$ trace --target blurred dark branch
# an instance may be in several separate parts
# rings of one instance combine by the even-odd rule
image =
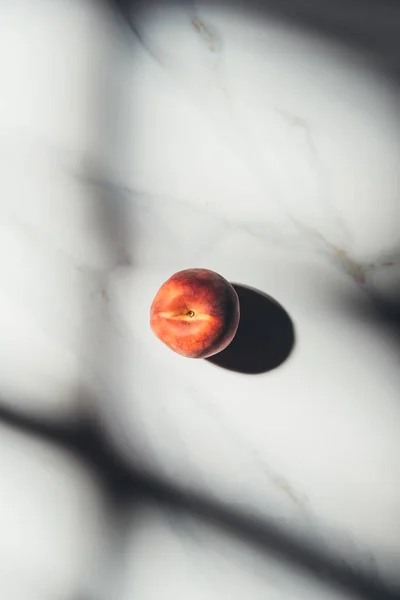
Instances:
[[[321,2],[317,0],[250,0],[246,5],[246,9],[251,9],[283,19],[293,24],[345,43],[353,47],[368,51],[382,57],[399,60],[400,55],[399,35],[400,15],[400,4],[392,0],[335,0],[335,2]],[[232,6],[244,3],[233,1]]]
[[[338,0],[327,2],[319,0],[219,0],[204,0],[203,5],[223,6],[232,11],[238,8],[244,8],[249,16],[254,14],[255,18],[274,18],[280,20],[303,30],[320,35],[353,48],[368,52],[377,59],[384,59],[396,72],[400,61],[400,46],[399,42],[400,24],[400,4],[395,0]],[[124,18],[136,35],[137,33],[135,14],[138,10],[151,10],[152,6],[159,4],[166,6],[167,2],[152,0],[109,0],[110,5]],[[182,5],[194,8],[196,3],[191,0],[170,0],[169,5]]]
[[[270,520],[260,519],[219,502],[187,491],[169,482],[134,468],[118,454],[98,428],[90,421],[83,421],[74,426],[63,426],[53,422],[45,422],[37,418],[20,415],[9,409],[2,407],[0,411],[0,419],[2,423],[56,445],[72,453],[79,461],[84,463],[95,472],[103,488],[117,505],[128,505],[134,502],[158,502],[180,512],[199,518],[255,548],[267,556],[273,556],[290,564],[292,568],[301,569],[327,584],[344,590],[366,600],[399,600],[400,590],[390,590],[374,577],[346,564],[341,560],[321,549],[292,535]]]

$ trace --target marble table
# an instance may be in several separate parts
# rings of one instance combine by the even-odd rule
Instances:
[[[399,184],[400,138],[399,93],[387,54],[351,46],[317,28],[297,26],[282,13],[226,3],[137,4],[130,24],[111,6],[95,1],[14,0],[2,3],[0,23],[0,145],[1,209],[0,250],[0,452],[3,477],[0,489],[0,587],[4,598],[16,600],[135,600],[175,599],[284,600],[358,598],[395,598],[400,586],[400,403],[399,336],[395,326],[376,318],[375,300],[395,301],[400,282]],[[239,286],[248,331],[233,353],[214,362],[191,360],[173,354],[152,335],[148,322],[149,305],[160,284],[174,272],[191,266],[214,269]],[[394,33],[396,21],[386,12],[386,22],[373,19],[376,27]],[[118,479],[122,496],[111,492]]]

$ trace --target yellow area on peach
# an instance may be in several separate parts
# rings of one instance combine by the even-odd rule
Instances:
[[[194,321],[192,322],[201,321],[210,321],[215,320],[213,316],[202,313],[197,313],[193,316],[186,314],[181,314],[183,313],[176,314],[176,312],[161,312],[154,316],[156,316],[160,318],[164,318],[176,320],[187,321]]]

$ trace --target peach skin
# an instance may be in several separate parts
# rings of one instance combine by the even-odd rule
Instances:
[[[155,335],[173,351],[183,356],[191,358],[207,358],[220,352],[230,344],[236,333],[240,316],[239,300],[236,292],[230,283],[216,272],[206,269],[194,268],[177,272],[168,279],[157,292],[150,309],[150,325]]]

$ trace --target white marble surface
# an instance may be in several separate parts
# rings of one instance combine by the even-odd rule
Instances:
[[[399,342],[394,333],[368,318],[369,292],[392,295],[400,282],[399,185],[400,127],[398,91],[369,58],[250,11],[229,10],[196,3],[196,7],[143,5],[135,11],[135,33],[118,23],[112,13],[98,2],[18,0],[1,5],[0,34],[0,140],[2,193],[0,203],[0,394],[3,405],[20,413],[61,420],[75,419],[88,404],[99,414],[111,439],[126,458],[192,491],[268,521],[337,555],[346,564],[360,564],[379,579],[399,585],[400,461]],[[213,528],[210,524],[158,505],[129,510],[118,558],[104,565],[99,556],[108,537],[105,500],[88,470],[56,448],[3,426],[0,441],[3,482],[0,495],[1,551],[0,586],[15,600],[50,598],[73,599],[91,585],[99,598],[128,599],[334,599],[351,596]],[[296,330],[296,345],[288,360],[276,370],[254,376],[227,371],[205,361],[187,361],[165,349],[149,331],[148,308],[156,289],[173,272],[193,265],[214,269],[230,280],[268,293],[287,309]],[[95,584],[96,563],[107,585]]]

